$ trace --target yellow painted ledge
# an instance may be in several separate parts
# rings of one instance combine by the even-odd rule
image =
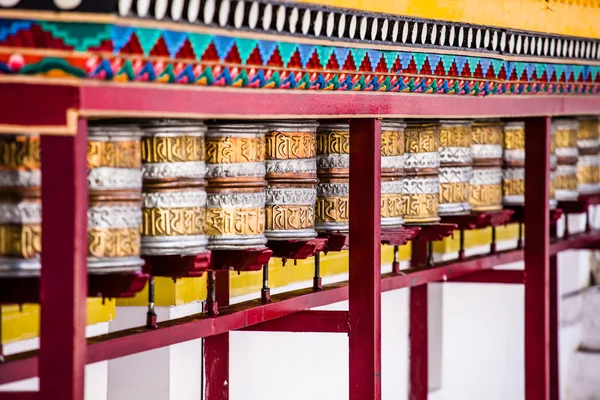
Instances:
[[[592,38],[600,38],[600,1],[596,0],[450,0],[443,1],[436,0],[296,0],[297,2],[376,12],[421,18],[426,18],[499,27]]]
[[[3,344],[29,339],[35,338],[39,336],[39,319],[40,309],[39,305],[31,304],[24,304],[21,309],[16,305],[4,306],[0,307],[1,317],[1,340]],[[106,300],[103,304],[102,299],[94,298],[87,299],[87,324],[90,325],[109,321],[115,319],[116,309],[116,304],[114,300]]]

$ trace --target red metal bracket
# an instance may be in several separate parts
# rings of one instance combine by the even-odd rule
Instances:
[[[490,212],[464,215],[448,216],[442,217],[441,220],[444,223],[456,224],[459,230],[469,230],[485,228],[491,226],[495,227],[506,224],[510,221],[514,211],[510,209],[506,209]]]
[[[289,332],[335,333],[346,333],[349,331],[348,318],[348,311],[314,311],[306,310],[276,319],[249,326],[240,330],[247,331]]]
[[[212,250],[212,261],[210,270],[219,271],[225,270],[248,271],[257,271],[261,270],[262,266],[268,263],[274,252],[266,247],[265,248],[238,250]]]
[[[420,230],[418,234],[415,238],[415,240],[426,241],[428,242],[433,241],[437,241],[441,240],[446,237],[450,236],[458,227],[455,223],[438,223],[437,224],[425,225],[420,225]]]
[[[411,227],[390,228],[382,229],[381,243],[385,245],[398,246],[406,245],[410,241],[415,239],[420,232],[422,228],[418,226],[409,226]]]
[[[119,298],[133,297],[144,288],[150,275],[140,272],[121,272],[123,273],[100,274],[88,274],[88,297]]]
[[[272,257],[277,258],[282,258],[283,260],[292,259],[296,260],[301,259],[306,259],[313,256],[318,252],[324,251],[327,245],[328,239],[323,237],[305,241],[298,240],[278,241],[268,241],[267,246],[273,253]]]
[[[327,233],[321,232],[319,234],[319,238],[327,239],[327,243],[323,251],[326,255],[329,252],[336,252],[348,249],[348,240],[349,236],[348,233],[344,233],[336,232]]]
[[[211,252],[208,251],[194,256],[179,256],[175,255],[169,256],[148,256],[144,257],[145,261],[144,272],[153,275],[151,276],[167,277],[175,279],[179,278],[194,277],[201,277],[205,271],[209,270],[211,261]]]

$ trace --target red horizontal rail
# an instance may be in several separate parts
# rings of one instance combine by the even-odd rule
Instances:
[[[333,333],[346,333],[349,331],[348,318],[348,312],[344,311],[307,311],[309,310],[295,313],[284,317],[250,326],[242,329],[244,331],[292,332]]]
[[[323,290],[316,292],[311,288],[294,291],[272,296],[272,303],[262,304],[260,300],[254,300],[221,308],[217,317],[210,317],[204,314],[190,316],[160,323],[158,329],[148,330],[143,327],[130,329],[88,339],[86,358],[88,364],[120,357],[234,330],[239,330],[252,326],[313,308],[347,300],[348,296],[347,281],[325,286]],[[387,274],[383,275],[381,285],[382,291],[387,291],[422,285],[429,283],[457,279],[463,276],[502,265],[523,260],[523,250],[510,250],[491,255],[477,256],[461,261],[455,260],[437,264],[432,268],[413,268],[401,271],[401,275]],[[0,385],[37,376],[37,351],[7,357],[5,363],[0,365]],[[590,232],[555,241],[551,246],[551,254],[574,248],[595,248],[600,246],[600,233]]]
[[[415,95],[392,93],[323,92],[261,89],[257,90],[218,88],[174,88],[157,85],[96,84],[91,82],[81,86],[81,108],[92,115],[100,115],[118,110],[120,115],[127,114],[140,116],[136,112],[155,113],[159,115],[182,113],[199,116],[203,114],[212,118],[224,115],[233,115],[255,119],[260,116],[279,115],[301,118],[312,116],[408,116],[431,117],[449,116],[470,118],[494,116],[517,117],[536,115],[577,115],[595,113],[600,109],[600,97],[590,96],[494,96],[485,97],[444,95]]]
[[[466,275],[451,279],[448,281],[454,283],[484,283],[507,284],[524,284],[525,280],[525,274],[523,270],[487,270],[483,271],[479,271]]]

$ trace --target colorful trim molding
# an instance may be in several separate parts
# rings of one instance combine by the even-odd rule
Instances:
[[[377,50],[360,47],[343,47],[270,40],[112,24],[22,20],[0,20],[0,74],[19,75],[35,75],[129,82],[135,81],[274,89],[301,89],[355,91],[379,91],[462,95],[543,94],[596,94],[600,92],[600,66],[593,64],[541,62],[537,59],[518,61],[471,53],[467,55],[438,53],[424,49],[414,50]]]

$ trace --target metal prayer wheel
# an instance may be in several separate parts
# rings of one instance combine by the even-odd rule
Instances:
[[[142,126],[143,130],[141,149],[143,185],[141,253],[145,255],[192,255],[205,252],[208,241],[205,234],[206,181],[204,180],[206,168],[204,160],[205,155],[204,136],[207,127],[201,122],[166,120],[158,120]]]
[[[140,256],[140,228],[142,220],[141,202],[142,198],[141,133],[138,127],[131,125],[96,124],[89,127],[87,156],[89,200],[88,215],[88,272],[93,273],[113,272],[139,269],[143,262]]]
[[[212,250],[234,250],[264,247],[267,241],[265,234],[265,205],[266,201],[265,188],[267,184],[265,180],[266,169],[265,162],[265,138],[266,128],[262,124],[238,122],[219,122],[208,124],[206,135],[206,152],[205,158],[207,165],[207,198],[205,228],[208,239],[208,248]]]
[[[578,136],[579,124],[577,120],[561,119],[557,119],[552,122],[552,127],[554,132],[555,146],[555,152],[557,163],[555,178],[555,197],[557,201],[576,200],[578,196],[577,186],[578,182],[577,176],[578,170]]]
[[[439,178],[440,158],[439,150],[440,146],[440,125],[436,123],[424,122],[413,122],[407,124],[404,132],[405,140],[405,176],[403,180],[402,199],[402,214],[406,224],[419,224],[434,223],[439,221],[438,211],[440,182]]]
[[[470,194],[470,182],[473,175],[471,146],[472,138],[472,121],[458,121],[446,120],[440,122],[440,172],[439,207],[438,212],[439,216],[463,214],[468,213],[472,210],[469,202]]]
[[[266,219],[265,236],[271,240],[311,239],[317,236],[315,229],[315,209],[317,192],[316,131],[318,125],[317,121],[273,121],[266,123],[267,128],[266,139],[266,177],[267,181],[266,196]]]
[[[319,180],[317,187],[317,200],[315,214],[316,231],[330,232],[334,231],[345,232],[349,231],[349,210],[348,206],[349,194],[349,161],[350,149],[349,126],[348,122],[323,122],[317,129],[317,172]]]
[[[469,201],[473,212],[485,212],[502,210],[502,159],[503,155],[502,142],[503,122],[492,120],[474,122],[472,126],[472,141],[471,148],[473,167],[473,176],[470,183],[470,194]]]
[[[557,205],[555,186],[556,172],[557,167],[556,146],[556,139],[555,130],[551,128],[550,143],[550,170],[549,193],[549,203],[550,209],[555,209]]]
[[[382,172],[381,179],[381,225],[384,227],[398,227],[403,225],[404,221],[402,214],[402,189],[404,173],[404,129],[407,125],[400,120],[383,120],[381,127],[381,168]]]
[[[14,135],[1,135],[0,140],[0,276],[8,277],[37,276],[40,272],[41,235],[41,209],[40,140],[39,136]]]
[[[509,122],[504,125],[503,146],[503,159],[504,163],[503,176],[503,203],[506,205],[524,205],[525,199],[524,195],[525,191],[525,126],[524,122]]]
[[[599,127],[598,118],[592,117],[579,119],[579,127],[577,135],[577,144],[579,155],[577,166],[577,191],[581,194],[590,194],[600,192],[600,154]]]

